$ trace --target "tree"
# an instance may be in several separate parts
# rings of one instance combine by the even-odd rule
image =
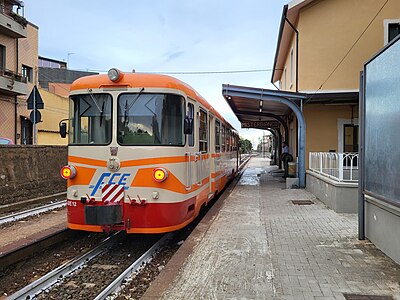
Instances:
[[[240,137],[240,153],[247,153],[251,152],[252,148],[252,144],[248,139],[244,139]]]

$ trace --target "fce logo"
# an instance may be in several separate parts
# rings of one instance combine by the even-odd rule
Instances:
[[[101,190],[105,184],[114,184],[123,185],[125,190],[129,188],[130,187],[126,186],[127,182],[126,182],[129,177],[132,174],[128,173],[102,173],[96,184],[94,185],[89,186],[89,188],[93,188],[93,190],[90,196],[94,196],[98,190]]]

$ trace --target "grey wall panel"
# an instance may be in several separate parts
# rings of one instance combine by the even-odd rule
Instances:
[[[95,75],[99,73],[91,72],[78,71],[72,70],[51,68],[39,67],[39,81],[40,87],[48,89],[49,82],[70,84],[77,79],[84,76]]]
[[[379,55],[366,64],[365,114],[365,190],[400,204],[400,96],[400,42],[399,41],[389,47]]]

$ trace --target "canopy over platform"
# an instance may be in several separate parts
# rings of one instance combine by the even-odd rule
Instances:
[[[280,133],[281,126],[284,128],[285,140],[288,140],[288,126],[287,122],[289,114],[293,112],[296,116],[298,123],[298,139],[297,143],[298,147],[298,164],[299,184],[301,188],[305,187],[305,144],[306,126],[304,116],[302,111],[304,104],[322,104],[329,105],[358,104],[358,91],[338,91],[298,92],[291,92],[239,86],[223,84],[223,95],[233,111],[241,123],[242,128],[248,128],[269,129],[271,132]]]
[[[299,185],[301,188],[305,188],[305,121],[301,109],[303,102],[307,97],[299,93],[285,92],[265,89],[228,85],[223,85],[223,94],[226,100],[240,121],[243,127],[265,129],[272,129],[279,133],[281,124],[285,130],[285,137],[288,138],[288,130],[285,118],[292,110],[295,114],[298,121],[298,163]]]

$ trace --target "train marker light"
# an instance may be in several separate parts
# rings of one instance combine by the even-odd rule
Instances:
[[[76,175],[76,168],[74,166],[68,165],[66,166],[64,166],[61,170],[61,174],[62,178],[67,179],[71,179],[75,177]]]
[[[119,69],[115,68],[111,68],[108,72],[108,76],[111,81],[116,82],[120,80],[121,78],[122,80],[123,75]]]
[[[161,182],[165,181],[168,177],[168,171],[166,169],[162,168],[157,168],[153,170],[153,179],[157,182]]]

